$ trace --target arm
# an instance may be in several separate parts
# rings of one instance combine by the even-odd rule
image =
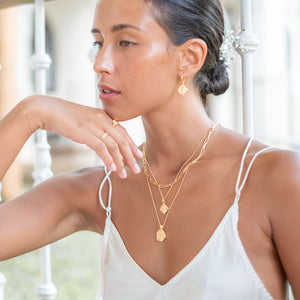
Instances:
[[[281,263],[292,288],[295,298],[296,299],[300,299],[300,159],[299,155],[292,153],[287,153],[281,152],[275,160],[272,167],[272,171],[269,175],[270,183],[269,185],[271,189],[268,207],[269,207],[269,214],[272,230],[272,235]]]
[[[101,232],[101,228],[91,221],[91,206],[97,209],[97,188],[101,179],[101,173],[96,176],[92,177],[75,174],[63,175],[51,179],[41,184],[14,200],[0,206],[0,255],[0,260],[6,259],[33,250],[57,240],[76,231],[86,229]],[[0,181],[28,138],[38,128],[52,131],[65,136],[77,142],[86,144],[100,156],[108,167],[115,162],[119,175],[124,167],[122,157],[134,172],[135,156],[139,156],[138,150],[126,132],[121,126],[113,127],[111,118],[102,110],[79,105],[56,98],[44,96],[34,96],[21,101],[0,123]],[[110,138],[102,143],[100,139],[104,132],[108,132]],[[106,214],[99,211],[99,217],[97,221],[102,224]]]
[[[135,174],[140,171],[136,168],[136,161],[135,157],[141,157],[140,152],[127,133],[125,129],[120,126],[112,127],[112,119],[102,110],[76,104],[56,98],[38,95],[29,97],[18,104],[0,123],[0,181],[31,134],[38,129],[50,130],[73,140],[76,142],[86,144],[100,156],[108,168],[117,171],[120,175],[124,167],[123,159]],[[105,131],[109,136],[103,141],[100,140]],[[113,163],[117,168],[112,167]]]
[[[31,124],[27,124],[26,115],[23,103],[21,103],[14,108],[0,123],[0,181],[1,181],[6,172],[20,151],[27,140],[31,135],[37,128],[31,128]]]
[[[0,261],[17,256],[22,254],[39,248],[80,230],[91,230],[102,233],[100,226],[104,225],[105,215],[105,211],[99,208],[97,193],[99,182],[104,175],[103,169],[95,168],[65,174],[54,177],[42,183],[19,197],[0,206],[0,245]],[[91,214],[97,212],[97,226],[91,219]]]

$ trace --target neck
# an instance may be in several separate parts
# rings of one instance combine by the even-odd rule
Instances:
[[[195,149],[199,142],[207,133],[213,122],[208,117],[200,101],[199,97],[195,95],[194,97],[178,97],[173,101],[169,101],[166,106],[156,111],[143,116],[143,122],[145,130],[147,143],[146,150],[148,160],[151,166],[157,169],[159,172],[163,170],[170,175],[177,172],[183,163],[188,159]]]

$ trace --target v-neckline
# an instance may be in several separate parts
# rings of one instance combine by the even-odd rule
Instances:
[[[147,273],[144,270],[134,259],[129,252],[118,230],[115,225],[111,219],[111,217],[107,217],[111,224],[114,231],[115,235],[120,242],[120,246],[125,254],[129,259],[129,262],[135,266],[144,277],[155,285],[161,288],[165,287],[165,286],[169,285],[176,280],[177,280],[187,272],[194,264],[209,248],[228,219],[230,215],[233,211],[235,206],[237,206],[237,202],[235,201],[226,212],[222,219],[208,240],[205,244],[195,256],[181,269],[172,277],[164,284],[161,284],[154,279]],[[105,230],[108,228],[106,223]]]

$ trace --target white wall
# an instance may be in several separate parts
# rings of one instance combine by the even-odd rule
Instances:
[[[92,44],[92,37],[90,33],[93,21],[94,1],[90,0],[61,0],[59,1],[47,2],[46,7],[46,15],[48,26],[53,36],[55,57],[52,58],[55,65],[56,85],[56,89],[55,94],[60,97],[72,100],[72,101],[87,105],[94,106],[95,102],[94,74],[92,69],[92,65],[89,61],[88,54]]]
[[[255,120],[255,133],[257,137],[275,144],[288,147],[289,141],[296,140],[295,135],[298,135],[298,144],[300,131],[298,119],[299,117],[300,94],[297,90],[297,78],[299,78],[300,62],[299,54],[300,32],[300,5],[298,0],[291,0],[287,1],[281,0],[274,1],[270,0],[255,0],[253,4],[253,26],[260,42],[260,45],[255,55],[254,74]],[[288,30],[290,32],[291,52],[289,52],[287,34]],[[290,61],[291,70],[287,69]]]

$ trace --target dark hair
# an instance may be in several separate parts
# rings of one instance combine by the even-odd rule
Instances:
[[[160,25],[167,33],[171,41],[175,45],[181,45],[190,39],[199,38],[206,42],[208,49],[207,57],[203,66],[195,76],[194,81],[195,85],[199,87],[200,95],[204,104],[206,104],[206,96],[209,94],[219,95],[224,93],[229,87],[229,80],[227,70],[224,61],[220,59],[220,48],[223,42],[224,30],[224,22],[222,6],[218,0],[144,0],[152,5],[153,11],[153,15]]]

